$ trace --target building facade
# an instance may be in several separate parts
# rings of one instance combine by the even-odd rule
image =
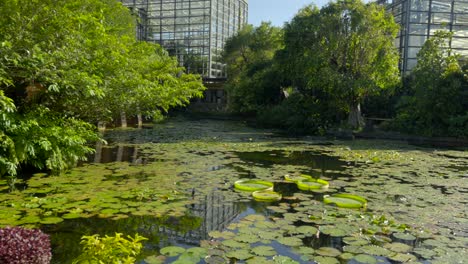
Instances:
[[[173,56],[176,56],[180,64],[184,66],[188,72],[201,74],[206,79],[226,78],[226,67],[221,61],[221,55],[225,41],[239,30],[247,23],[247,17],[248,7],[247,0],[121,0],[123,4],[131,9],[139,17],[138,38],[142,40],[159,43]]]
[[[387,10],[393,14],[396,22],[400,25],[400,31],[394,45],[399,49],[401,56],[400,67],[403,74],[408,73],[417,64],[417,54],[427,39],[439,30],[445,30],[453,32],[453,38],[450,45],[454,52],[460,54],[461,56],[468,57],[468,0],[380,0],[379,3],[385,5]]]

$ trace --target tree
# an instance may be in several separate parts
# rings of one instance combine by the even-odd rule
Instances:
[[[438,31],[430,38],[425,43],[417,55],[417,63],[410,76],[409,87],[411,94],[402,98],[399,105],[399,112],[396,119],[396,123],[399,128],[407,132],[416,133],[420,133],[429,136],[449,136],[468,137],[468,79],[460,64],[460,56],[454,53],[450,48],[452,33],[444,31]]]
[[[182,69],[158,44],[140,43],[135,39],[135,19],[127,8],[116,0],[12,0],[0,2],[0,108],[0,136],[2,140],[0,147],[0,175],[15,175],[19,166],[28,166],[55,171],[63,170],[75,164],[93,150],[86,146],[86,142],[98,140],[95,127],[89,124],[104,120],[111,120],[122,111],[132,114],[145,113],[149,115],[160,114],[171,107],[186,104],[193,97],[200,96],[204,88],[198,75],[184,74]]]
[[[365,4],[358,0],[347,0],[345,1],[331,2],[320,10],[313,7],[305,7],[286,27],[285,49],[282,56],[289,74],[295,78],[291,82],[298,85],[300,90],[313,95],[320,94],[326,98],[332,95],[348,112],[348,124],[355,129],[363,125],[360,106],[364,98],[389,87],[399,82],[398,59],[398,54],[393,44],[398,28],[391,15],[386,13],[383,7],[374,3]]]
[[[238,34],[230,38],[226,43],[223,58],[228,66],[228,80],[225,86],[228,94],[228,106],[233,112],[250,113],[255,113],[259,108],[273,103],[278,100],[280,93],[280,86],[277,80],[277,65],[275,65],[274,56],[277,50],[282,49],[282,29],[274,27],[269,23],[264,22],[260,26],[255,28],[250,25],[245,26]]]

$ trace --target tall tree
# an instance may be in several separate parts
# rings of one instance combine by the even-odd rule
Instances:
[[[286,47],[283,56],[287,69],[298,79],[293,81],[301,86],[300,89],[314,93],[320,92],[335,97],[346,109],[348,113],[348,124],[355,128],[362,126],[363,122],[360,109],[360,105],[363,99],[369,95],[378,93],[382,89],[390,87],[399,81],[398,60],[398,54],[393,44],[398,28],[391,15],[386,13],[383,7],[374,3],[365,4],[359,0],[347,0],[330,3],[320,10],[313,7],[306,7],[286,26],[285,41]]]
[[[249,25],[245,26],[238,34],[232,37],[226,42],[225,49],[223,56],[224,60],[228,66],[228,80],[225,87],[228,93],[228,106],[232,111],[246,113],[254,113],[263,106],[274,103],[278,99],[280,92],[280,87],[277,81],[277,65],[275,65],[274,56],[277,50],[282,47],[282,31],[279,27],[274,27],[269,23],[263,23],[257,27]]]

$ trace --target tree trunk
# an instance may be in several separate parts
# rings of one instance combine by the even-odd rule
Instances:
[[[121,162],[123,158],[124,150],[124,149],[123,145],[118,145],[117,154],[116,160],[117,162]]]
[[[348,125],[350,125],[353,129],[357,129],[363,127],[365,123],[363,118],[362,115],[360,107],[360,103],[357,103],[350,106],[350,110],[348,118]]]
[[[142,114],[140,113],[137,114],[138,124],[138,128],[142,128],[143,122],[142,118]]]
[[[98,142],[97,140],[96,147],[95,155],[94,159],[94,163],[100,163],[102,159],[103,142],[99,140]]]
[[[121,127],[123,128],[127,128],[127,120],[125,111],[122,111],[120,112],[121,116]]]

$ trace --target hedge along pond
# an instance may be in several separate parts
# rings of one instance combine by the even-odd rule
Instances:
[[[94,234],[113,235],[117,232],[132,236],[137,233],[148,238],[138,263],[395,263],[415,261],[426,263],[462,263],[467,256],[468,230],[467,204],[468,152],[460,150],[444,150],[411,146],[404,143],[369,140],[342,141],[307,138],[289,138],[268,130],[249,128],[241,122],[174,118],[159,124],[141,129],[112,130],[106,133],[107,146],[97,146],[96,155],[90,157],[89,162],[59,176],[38,173],[17,181],[15,186],[9,186],[5,180],[0,181],[0,226],[23,226],[40,228],[52,237],[53,263],[71,263],[72,259],[80,254],[80,236]],[[236,190],[233,184],[243,178],[273,182],[273,192],[281,194],[281,200],[271,202],[254,200],[250,192]],[[355,194],[366,199],[367,207],[359,209],[342,208],[324,203],[324,196],[338,194]],[[304,174],[330,183],[328,188],[300,190],[295,182],[286,181],[284,177],[299,178]]]

